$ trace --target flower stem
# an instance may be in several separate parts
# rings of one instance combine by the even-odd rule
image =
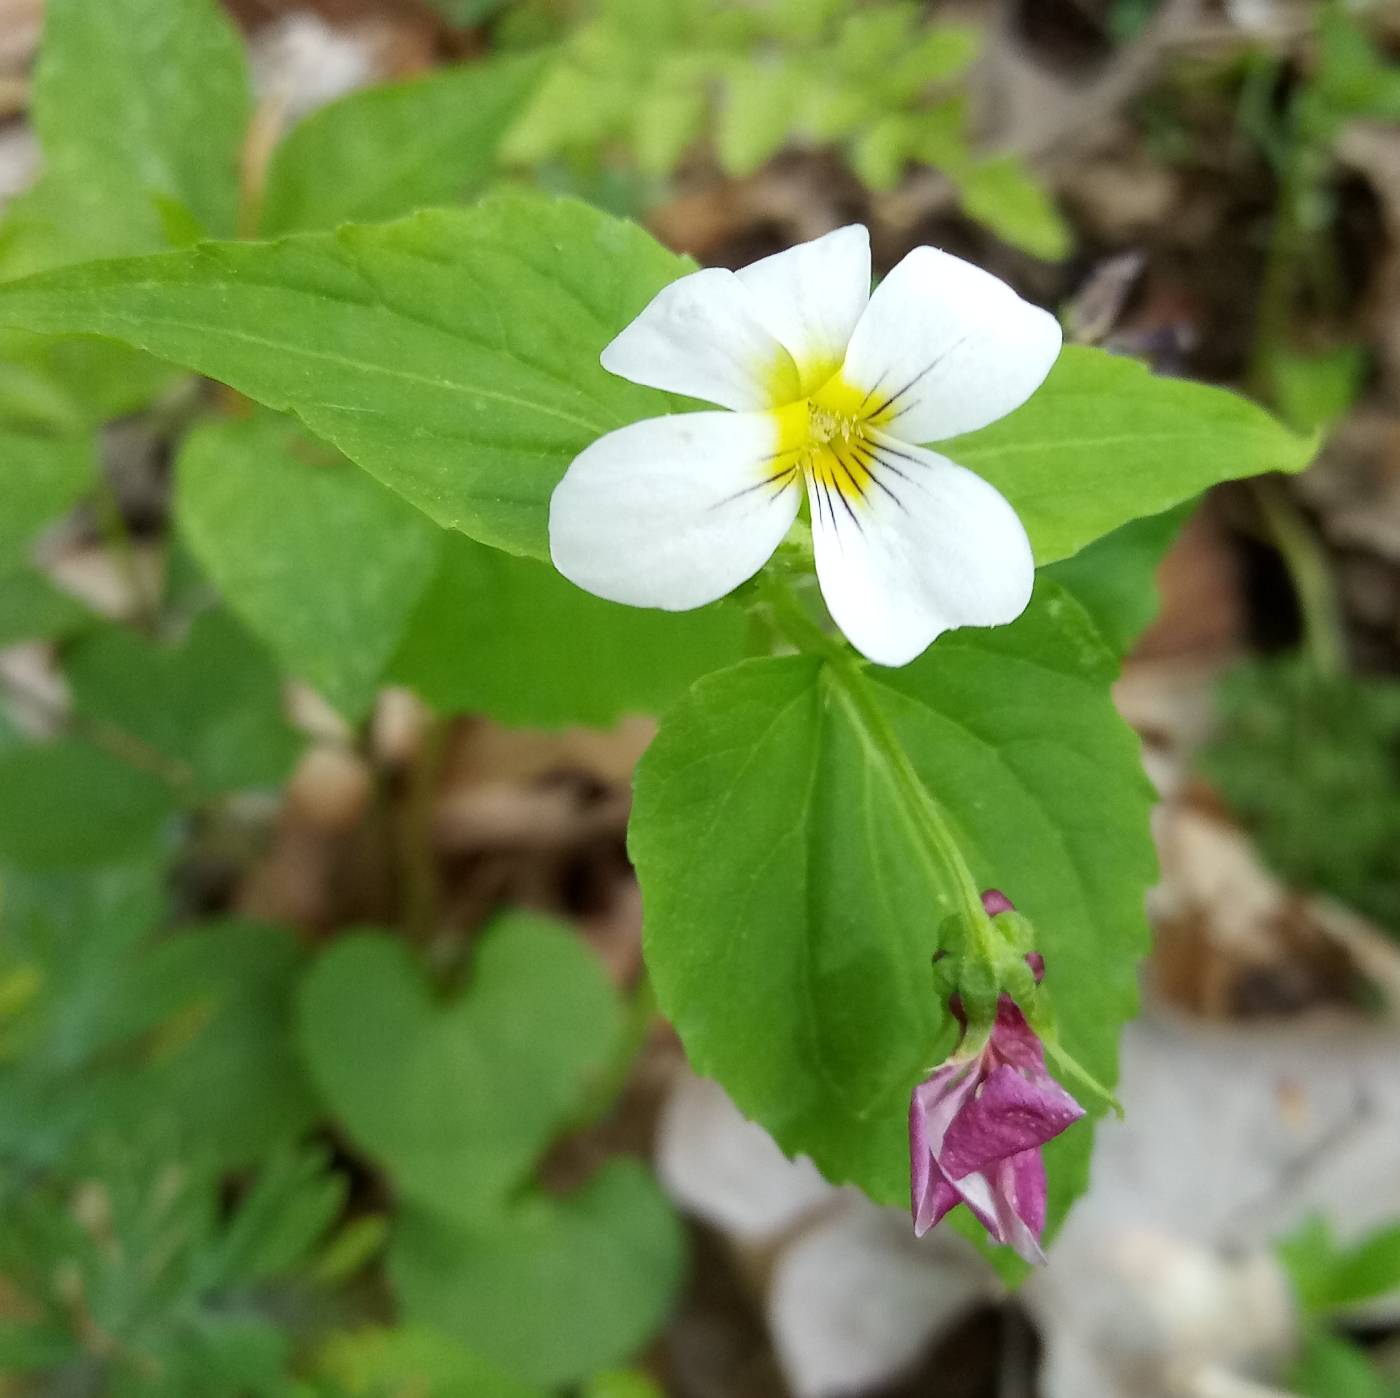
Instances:
[[[975,941],[970,950],[989,963],[996,961],[992,924],[982,905],[980,890],[947,818],[916,770],[870,687],[863,666],[846,646],[819,627],[804,610],[784,580],[766,571],[763,577],[763,596],[770,608],[777,628],[800,652],[821,658],[845,702],[855,713],[869,741],[881,757],[923,835],[941,883],[964,914],[966,927]]]

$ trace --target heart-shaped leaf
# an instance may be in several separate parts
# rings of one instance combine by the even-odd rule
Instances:
[[[224,611],[201,615],[178,646],[155,645],[131,631],[107,627],[78,642],[67,660],[76,711],[86,720],[109,727],[133,745],[133,757],[162,762],[198,795],[278,784],[294,760],[301,742],[283,717],[279,678],[266,652]]]
[[[577,1105],[589,1079],[606,1062],[621,1030],[620,1005],[596,958],[574,935],[542,919],[512,914],[487,934],[480,947],[467,991],[449,1002],[437,1001],[407,946],[384,935],[362,934],[339,941],[317,964],[302,989],[300,1036],[312,1076],[354,1140],[387,1168],[405,1194],[460,1221],[493,1214]]]
[[[552,1387],[574,1381],[629,1356],[656,1328],[672,1306],[685,1262],[681,1226],[650,1176],[637,1162],[614,1160],[571,1197],[561,1200],[533,1194],[495,1219],[473,1228],[461,1228],[425,1212],[406,1212],[393,1243],[388,1266],[405,1319],[436,1327],[529,1382]]]
[[[177,464],[177,518],[191,550],[233,609],[277,652],[287,671],[309,682],[348,717],[359,718],[371,702],[376,684],[437,564],[443,533],[419,512],[286,419],[264,414],[247,420],[209,422],[188,437]]]

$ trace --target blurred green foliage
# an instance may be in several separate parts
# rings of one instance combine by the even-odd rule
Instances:
[[[1379,1365],[1362,1347],[1332,1328],[1337,1319],[1367,1303],[1400,1292],[1400,1224],[1380,1229],[1350,1244],[1339,1243],[1323,1220],[1313,1217],[1276,1245],[1276,1252],[1290,1281],[1303,1320],[1303,1349],[1292,1376],[1292,1388],[1304,1398],[1400,1398],[1400,1372]]]
[[[506,158],[528,167],[563,158],[588,170],[614,150],[627,151],[645,176],[671,175],[696,143],[708,140],[722,172],[737,177],[751,174],[786,147],[837,147],[861,181],[874,190],[891,190],[911,168],[932,167],[957,185],[965,211],[1003,239],[1039,257],[1056,260],[1069,252],[1069,231],[1045,192],[1019,160],[976,150],[971,139],[964,76],[978,54],[979,35],[972,27],[930,19],[925,6],[902,0],[771,0],[738,6],[719,0],[582,0],[564,7],[545,0],[506,15],[501,26],[525,39],[556,39],[560,52],[534,100],[506,142]]]
[[[1202,759],[1203,770],[1254,836],[1265,858],[1285,880],[1299,887],[1330,893],[1400,935],[1400,686],[1386,679],[1322,675],[1301,655],[1244,662],[1228,674],[1220,686],[1221,727]]]
[[[1301,321],[1325,322],[1340,311],[1346,280],[1338,238],[1340,186],[1337,145],[1348,126],[1359,121],[1393,125],[1400,117],[1400,68],[1371,36],[1369,6],[1327,0],[1315,7],[1311,63],[1298,75],[1287,74],[1284,57],[1263,51],[1248,56],[1240,109],[1241,128],[1257,143],[1272,166],[1278,183],[1277,205],[1257,318],[1252,376],[1256,390],[1273,402],[1294,426],[1306,430],[1330,423],[1354,400],[1369,370],[1365,354],[1355,344],[1319,342],[1316,327],[1305,342],[1300,335]],[[1277,91],[1291,77],[1288,99],[1280,105]]]

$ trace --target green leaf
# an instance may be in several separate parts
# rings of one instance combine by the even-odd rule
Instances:
[[[298,1056],[294,1034],[294,995],[305,958],[295,936],[283,929],[233,922],[190,929],[158,943],[141,966],[138,982],[129,993],[133,1000],[148,1004],[163,1022],[142,1080],[145,1100],[175,1117],[181,1137],[230,1168],[250,1165],[303,1131],[314,1119],[315,1101]]]
[[[306,1263],[344,1208],[348,1182],[342,1174],[328,1170],[329,1152],[323,1148],[304,1150],[288,1145],[276,1152],[258,1174],[221,1237],[214,1256],[206,1260],[204,1283],[208,1288],[286,1278]],[[273,929],[239,928],[244,936],[260,932],[266,937]],[[277,933],[285,940],[292,941],[290,933]]]
[[[7,278],[86,259],[164,249],[172,210],[210,235],[231,236],[235,229],[240,157],[250,103],[241,39],[217,0],[56,0],[46,6],[43,42],[35,73],[31,112],[43,150],[44,171],[37,185],[10,205],[0,228],[0,274]],[[91,423],[145,405],[173,376],[169,367],[116,344],[6,333],[0,337],[0,354],[15,364],[50,375]]]
[[[571,585],[549,566],[488,549],[462,536],[448,535],[437,577],[415,610],[388,677],[415,690],[425,701],[443,712],[483,710],[505,723],[551,727],[577,723],[605,726],[627,713],[657,713],[699,677],[742,656],[748,621],[741,609],[724,603],[678,616],[604,602]]]
[[[48,436],[0,427],[0,489],[5,505],[0,514],[0,572],[9,571],[27,562],[30,549],[39,532],[66,512],[95,479],[96,463],[92,440],[85,436]]]
[[[1300,1304],[1309,1314],[1322,1315],[1332,1311],[1360,1305],[1400,1289],[1400,1224],[1376,1230],[1353,1244],[1340,1244],[1324,1219],[1314,1216],[1276,1246]]]
[[[1060,261],[1068,256],[1073,246],[1071,230],[1043,187],[1032,176],[1020,160],[1012,156],[977,161],[955,175],[964,211],[1008,243],[1046,261]]]
[[[689,83],[677,82],[658,82],[641,95],[636,105],[632,133],[639,169],[646,175],[663,176],[672,172],[704,127],[708,96],[703,86],[693,81]]]
[[[852,144],[850,158],[857,175],[866,186],[877,191],[891,191],[900,183],[917,137],[918,118],[908,113],[889,113],[866,125]]]
[[[951,633],[905,670],[872,670],[857,682],[846,667],[814,658],[751,661],[702,681],[669,713],[639,769],[630,842],[644,893],[647,958],[662,1008],[677,1027],[697,1071],[720,1080],[743,1111],[763,1123],[788,1153],[807,1152],[832,1180],[858,1182],[877,1202],[907,1202],[907,1111],[910,1090],[948,1044],[952,1032],[930,970],[944,916],[957,905],[922,843],[922,815],[880,735],[886,725],[953,829],[980,887],[1002,887],[1036,926],[1066,1048],[1102,1082],[1114,1081],[1118,1030],[1136,1007],[1135,962],[1147,945],[1142,900],[1156,867],[1146,821],[1153,794],[1141,771],[1137,741],[1115,713],[1108,690],[1118,665],[1082,610],[1064,593],[1042,579],[1029,610],[1011,627]],[[1089,1132],[1078,1127],[1052,1146],[1052,1221],[1060,1217],[1086,1170]]]
[[[424,213],[402,222],[259,244],[213,245],[152,259],[89,265],[0,288],[0,317],[35,330],[111,335],[222,380],[272,407],[293,409],[306,424],[441,523],[506,550],[546,557],[547,500],[572,457],[603,432],[664,410],[672,400],[607,375],[597,363],[598,351],[664,283],[688,268],[640,230],[577,203],[508,195],[468,211]],[[1247,401],[1224,390],[1151,376],[1139,363],[1072,346],[1030,403],[1003,421],[939,447],[996,484],[1017,508],[1043,562],[1054,562],[1131,519],[1166,509],[1218,480],[1306,466],[1314,448]]]
[[[177,462],[176,515],[181,532],[201,566],[243,621],[275,650],[287,672],[306,680],[352,720],[363,716],[437,563],[443,535],[423,515],[286,420],[260,414],[250,420],[207,422],[188,437]]]
[[[537,1194],[520,1200],[509,1212],[469,1230],[431,1214],[410,1210],[404,1214],[389,1257],[390,1275],[402,1312],[409,1321],[434,1326],[528,1382],[551,1387],[566,1384],[631,1356],[663,1321],[677,1294],[684,1263],[684,1242],[679,1222],[644,1169],[637,1162],[618,1160],[605,1165],[582,1189],[560,1201]]]
[[[107,626],[78,642],[68,657],[67,670],[78,715],[96,724],[107,725],[162,755],[175,768],[186,770],[194,793],[206,796],[239,789],[276,786],[287,774],[300,744],[283,715],[280,681],[265,652],[224,612],[211,612],[199,617],[179,646],[158,646],[127,630]]]
[[[1161,601],[1155,578],[1161,561],[1196,505],[1192,500],[1171,510],[1131,522],[1100,538],[1079,553],[1047,568],[1043,575],[1067,590],[1085,609],[1100,632],[1120,656],[1125,655],[1156,616]]]
[[[1316,139],[1331,140],[1346,119],[1367,118],[1392,121],[1400,120],[1400,65],[1389,60],[1383,50],[1371,39],[1357,16],[1348,12],[1348,6],[1335,3],[1324,6],[1319,17],[1317,67],[1312,82],[1300,97],[1305,130]]]
[[[13,747],[0,753],[0,861],[33,868],[72,867],[117,862],[151,853],[174,807],[171,788],[148,769],[78,739],[66,739],[38,745]]]
[[[30,266],[76,257],[147,251],[167,244],[161,204],[181,205],[209,236],[230,236],[235,227],[240,155],[250,104],[241,38],[216,0],[53,0],[46,8],[43,41],[35,76],[32,112],[44,154],[44,173],[38,188],[21,203],[26,216],[38,222]]]
[[[1357,345],[1341,345],[1321,352],[1305,353],[1278,344],[1267,351],[1264,368],[1268,378],[1270,396],[1284,420],[1305,431],[1313,431],[1329,425],[1347,412],[1360,396],[1370,367],[1370,361],[1365,347]]]
[[[0,576],[0,646],[9,646],[25,640],[60,638],[98,624],[97,618],[73,597],[55,587],[44,575],[34,569],[21,568]]]
[[[690,268],[640,229],[572,201],[500,196],[469,210],[425,212],[399,222],[257,244],[215,244],[149,259],[92,264],[0,288],[0,319],[36,331],[106,334],[223,381],[270,407],[294,411],[310,428],[439,522],[506,550],[547,558],[547,502],[572,457],[608,430],[666,410],[671,399],[607,374],[598,363],[599,351],[663,285]]]
[[[114,341],[85,337],[32,334],[24,331],[0,330],[0,400],[6,417],[18,424],[77,432],[146,407],[178,377],[179,370]]]
[[[1292,1376],[1291,1387],[1304,1398],[1395,1398],[1396,1388],[1385,1381],[1360,1348],[1352,1342],[1316,1331],[1307,1338],[1303,1355]]]
[[[493,58],[408,81],[365,89],[319,109],[295,126],[275,152],[268,173],[261,220],[262,231],[268,235],[395,218],[424,206],[454,201],[479,192],[495,172],[498,146],[536,85],[542,70],[542,57],[532,54]]]
[[[781,62],[747,57],[733,64],[726,76],[723,100],[719,109],[715,138],[716,154],[722,171],[737,178],[753,173],[782,148],[796,116],[798,94],[793,72]]]
[[[301,1039],[313,1077],[354,1141],[388,1168],[405,1194],[449,1217],[469,1220],[495,1211],[578,1104],[590,1078],[605,1063],[621,1031],[620,1005],[596,958],[576,936],[542,919],[515,914],[500,921],[482,942],[466,994],[448,1004],[437,1003],[407,948],[385,936],[361,935],[339,941],[315,966],[301,994]]]
[[[1295,435],[1256,405],[1229,390],[1155,376],[1138,362],[1095,349],[1066,347],[1043,387],[1020,410],[981,431],[938,444],[939,451],[986,478],[1006,495],[1027,527],[1041,565],[1070,556],[1092,540],[1135,518],[1155,514],[1193,497],[1213,483],[1273,471],[1301,472],[1313,459],[1316,441]]]
[[[415,1398],[545,1398],[541,1390],[518,1382],[496,1365],[435,1330],[413,1326],[395,1329],[369,1327],[331,1337],[319,1357],[318,1370],[338,1384],[337,1392],[352,1398],[386,1398],[411,1392]]]

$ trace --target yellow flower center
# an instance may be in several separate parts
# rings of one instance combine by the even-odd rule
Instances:
[[[786,485],[799,470],[828,502],[836,497],[850,509],[866,500],[872,486],[876,446],[868,433],[890,414],[884,393],[864,391],[849,383],[837,368],[805,396],[775,406],[773,411],[779,431],[776,455],[764,465],[766,478]],[[810,382],[816,376],[802,373],[802,382]]]

